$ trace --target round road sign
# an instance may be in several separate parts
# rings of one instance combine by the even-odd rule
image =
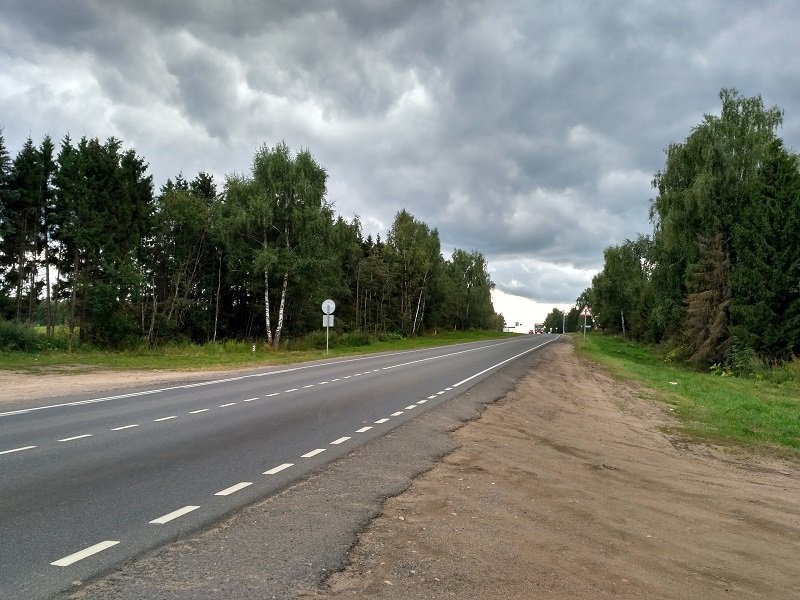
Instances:
[[[335,309],[335,302],[330,299],[326,299],[322,304],[322,310],[324,314],[329,315],[333,313]]]

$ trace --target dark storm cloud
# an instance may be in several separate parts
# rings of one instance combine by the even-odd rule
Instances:
[[[222,178],[226,173],[247,171],[256,147],[284,140],[294,149],[309,148],[330,174],[330,198],[344,217],[360,214],[366,233],[384,233],[401,207],[438,230],[446,253],[456,247],[486,253],[495,283],[503,291],[549,302],[569,303],[585,288],[602,261],[602,248],[650,231],[648,211],[653,173],[663,166],[666,145],[683,139],[705,114],[719,111],[718,90],[730,86],[785,108],[788,120],[780,133],[792,149],[800,145],[800,92],[794,84],[800,69],[797,35],[800,11],[792,2],[468,2],[347,1],[337,2],[158,2],[0,1],[6,23],[0,25],[0,125],[13,152],[27,135],[114,135],[135,146],[150,164],[158,184],[182,171],[188,177],[202,169]]]

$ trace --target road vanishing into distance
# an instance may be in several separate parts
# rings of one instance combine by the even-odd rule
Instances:
[[[47,598],[146,551],[208,526],[240,507],[272,495],[368,441],[382,435],[431,408],[457,396],[507,364],[556,340],[556,335],[531,335],[436,348],[339,359],[235,373],[227,378],[108,395],[0,404],[0,599]]]

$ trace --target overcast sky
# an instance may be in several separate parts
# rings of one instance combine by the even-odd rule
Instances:
[[[248,172],[256,148],[284,140],[291,149],[308,149],[329,173],[328,198],[342,217],[360,216],[366,233],[384,235],[401,208],[438,230],[446,256],[455,248],[484,253],[499,293],[495,305],[510,320],[528,318],[507,305],[547,307],[572,304],[602,265],[602,248],[651,231],[648,215],[653,173],[663,167],[667,144],[682,141],[706,113],[719,113],[719,89],[730,86],[786,110],[781,137],[797,152],[800,139],[800,2],[788,1],[537,1],[501,2],[378,0],[310,2],[147,0],[0,0],[0,127],[13,157],[29,135],[37,145],[47,133],[57,141],[65,135],[120,139],[148,161],[156,188],[182,171],[187,180],[206,170],[221,184],[226,174]]]

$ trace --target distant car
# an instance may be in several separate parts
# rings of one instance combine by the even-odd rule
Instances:
[[[529,329],[528,334],[534,334],[535,332],[534,330],[530,330]]]

